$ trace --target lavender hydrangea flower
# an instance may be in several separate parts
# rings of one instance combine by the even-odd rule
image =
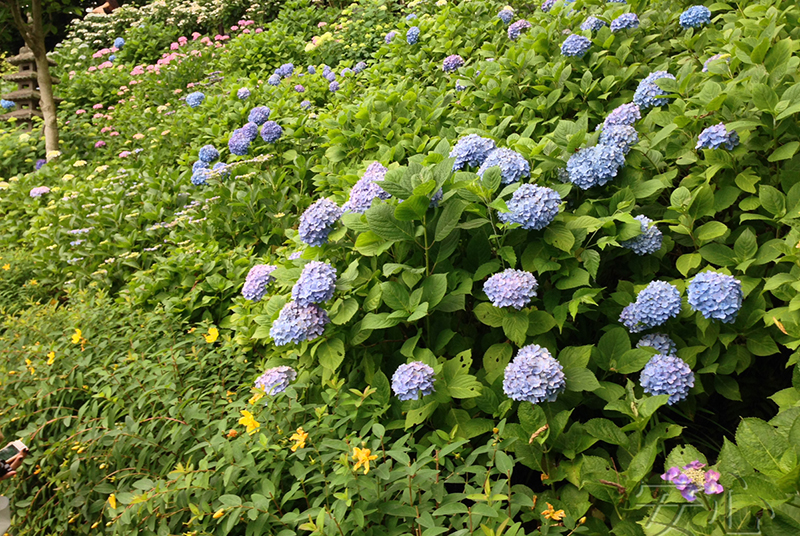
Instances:
[[[302,250],[298,250],[289,255],[288,259],[291,260],[295,260],[300,259],[303,253],[303,251]]]
[[[690,367],[681,359],[674,355],[655,354],[646,364],[640,375],[640,382],[645,393],[655,395],[669,394],[668,404],[672,405],[686,398],[690,390],[694,385],[694,375]]]
[[[497,213],[500,221],[507,224],[516,223],[520,224],[523,229],[532,230],[541,230],[551,223],[558,213],[561,200],[560,195],[553,189],[530,184],[523,184],[513,193],[512,198],[507,204],[510,213]]]
[[[210,174],[208,168],[199,168],[194,171],[190,179],[191,183],[196,186],[206,185]]]
[[[251,94],[250,90],[247,88],[240,88],[237,92],[237,97],[241,100],[243,100],[249,98]]]
[[[720,53],[712,56],[705,61],[701,72],[708,72],[709,67],[712,62],[722,59],[726,59],[727,63],[730,63],[730,54],[724,53]]]
[[[273,74],[268,78],[267,82],[268,84],[273,86],[277,86],[280,84],[281,78],[278,74]]]
[[[298,84],[294,86],[294,90],[298,93],[304,93],[305,91],[305,90],[304,86]]]
[[[620,316],[620,320],[632,334],[662,325],[670,318],[677,317],[681,309],[681,299],[679,291],[675,286],[663,281],[653,281],[637,295],[636,301],[625,307]]]
[[[291,382],[295,381],[297,374],[295,370],[288,366],[281,366],[268,369],[255,381],[255,387],[261,389],[268,395],[276,395],[286,390]]]
[[[605,21],[602,20],[594,16],[590,16],[580,26],[581,30],[588,31],[598,31],[606,25]]]
[[[714,470],[702,471],[705,464],[695,460],[682,468],[676,466],[671,468],[661,475],[662,480],[668,481],[673,483],[687,501],[693,502],[696,498],[697,494],[702,490],[706,495],[715,494],[721,494],[724,490],[723,486],[719,483],[720,473]]]
[[[656,350],[659,354],[670,355],[676,355],[677,349],[675,343],[668,335],[661,333],[653,333],[642,336],[637,344],[637,348],[651,348]]]
[[[35,170],[37,171],[47,164],[47,160],[45,159],[38,159],[35,163]]]
[[[350,199],[344,204],[343,209],[362,214],[368,210],[372,203],[373,199],[377,198],[383,200],[389,199],[391,195],[383,190],[378,183],[384,179],[387,170],[383,165],[378,162],[373,162],[367,169],[363,176],[353,187],[350,194]]]
[[[447,73],[456,71],[456,70],[464,65],[464,59],[459,55],[454,54],[447,57],[443,60],[442,70]]]
[[[416,19],[417,17],[417,15],[413,13],[412,13],[408,15],[407,15],[405,19],[408,23],[409,22]]]
[[[417,43],[420,35],[420,28],[417,26],[412,26],[407,32],[406,38],[409,45],[413,45]]]
[[[228,143],[228,147],[231,154],[242,156],[248,154],[251,141],[240,129],[236,129],[231,136]]]
[[[227,179],[230,175],[230,169],[225,163],[219,162],[212,167],[212,170],[218,173],[221,179]]]
[[[636,254],[641,256],[651,254],[660,251],[664,234],[654,225],[652,220],[643,215],[639,215],[634,218],[640,222],[642,234],[641,234],[629,240],[619,242],[622,247],[633,250]]]
[[[209,144],[202,147],[199,151],[198,156],[200,161],[208,164],[218,159],[220,155],[218,150],[214,146]]]
[[[455,85],[456,92],[457,91],[464,91],[466,90],[466,86],[464,85],[462,80],[456,80]]]
[[[305,110],[309,109],[312,105],[312,103],[308,100],[303,100],[302,102],[301,100],[300,107],[304,110]]]
[[[562,55],[573,57],[583,57],[590,48],[592,43],[591,40],[583,36],[576,34],[570,34],[562,45],[561,50]]]
[[[542,3],[541,7],[542,11],[546,13],[550,11],[555,4],[557,0],[546,0]]]
[[[355,65],[353,70],[357,75],[361,72],[366,69],[367,65],[365,62],[361,61]]]
[[[453,167],[453,172],[467,167],[476,167],[481,165],[492,151],[496,149],[495,142],[488,138],[484,138],[474,134],[470,134],[459,139],[449,154],[449,158],[456,158]]]
[[[312,75],[315,74],[316,74],[316,70],[314,66],[309,65],[307,68],[307,72]]]
[[[263,124],[268,120],[271,113],[271,109],[265,106],[260,106],[252,109],[249,114],[248,118],[248,122],[252,122],[259,126]]]
[[[600,145],[613,146],[619,147],[626,156],[634,144],[638,143],[639,139],[638,133],[633,127],[624,125],[617,125],[604,128],[600,135],[599,142]]]
[[[316,261],[311,261],[304,267],[298,280],[292,288],[292,298],[299,306],[305,306],[330,300],[333,296],[336,282],[336,269],[327,263]]]
[[[258,125],[252,122],[248,122],[240,129],[239,129],[242,134],[251,142],[255,140],[258,136],[259,132]]]
[[[332,82],[336,81],[336,76],[335,72],[329,70],[323,73],[323,77],[330,82]]]
[[[329,199],[323,198],[314,203],[301,215],[299,227],[299,235],[302,241],[311,246],[320,246],[327,243],[329,234],[333,226],[339,219],[343,213],[343,210]]]
[[[702,131],[699,137],[696,149],[717,149],[724,146],[729,151],[734,149],[739,143],[739,138],[737,132],[733,130],[728,131],[723,122],[719,124],[709,127]]]
[[[716,319],[726,323],[731,323],[735,321],[743,301],[743,293],[740,281],[731,276],[712,271],[708,271],[697,274],[689,285],[687,291],[689,304],[693,310],[698,311],[707,319]]]
[[[386,34],[385,39],[385,43],[389,45],[397,34],[397,32],[393,30]]]
[[[0,99],[0,105],[3,109],[8,110],[13,109],[16,105],[14,101],[12,101],[4,99]]]
[[[490,152],[476,173],[482,178],[487,169],[495,166],[499,166],[501,170],[501,180],[502,184],[510,184],[530,175],[530,166],[527,160],[519,153],[510,149],[504,148],[497,148]]]
[[[562,366],[550,353],[547,349],[535,344],[523,347],[519,350],[513,361],[508,364],[504,371],[503,388],[506,395],[513,400],[524,401],[536,404],[546,401],[551,402],[555,401],[558,395],[566,389],[566,381]]]
[[[624,165],[625,159],[624,153],[621,147],[603,144],[592,147],[588,147],[580,150],[571,156],[567,165],[567,173],[571,182],[583,190],[596,186],[603,186],[617,175],[620,168]]]
[[[675,76],[670,74],[665,71],[656,71],[648,76],[640,82],[634,94],[633,101],[643,110],[656,106],[662,106],[668,103],[668,99],[663,97],[668,93],[653,83],[660,79],[670,79],[675,80]]]
[[[286,63],[277,68],[274,73],[282,78],[290,77],[294,70],[294,65],[291,63]]]
[[[400,401],[417,400],[422,396],[430,395],[435,391],[434,386],[434,369],[428,365],[420,361],[417,361],[401,365],[395,372],[392,377],[392,389]]]
[[[507,269],[502,272],[492,275],[484,284],[483,289],[492,304],[496,307],[513,307],[519,311],[528,304],[536,295],[538,283],[534,275],[527,271],[511,269]]]
[[[192,166],[192,170],[193,172],[198,170],[199,169],[205,168],[207,169],[209,167],[209,163],[202,160],[197,160]]]
[[[274,143],[279,140],[283,133],[282,128],[276,122],[272,121],[266,121],[261,130],[261,136],[264,141],[268,143]]]
[[[259,264],[252,267],[248,273],[242,290],[242,294],[244,298],[250,301],[257,302],[261,300],[267,291],[267,286],[276,279],[271,274],[277,267],[271,265]]]
[[[287,344],[313,340],[323,334],[325,326],[330,322],[327,312],[315,304],[302,306],[294,302],[289,302],[282,309],[277,320],[273,324],[270,330],[270,334],[276,346],[283,346]]]
[[[605,119],[602,125],[603,129],[613,126],[633,126],[641,117],[640,107],[634,103],[627,103],[615,108]]]
[[[635,29],[639,27],[640,22],[637,15],[633,13],[626,13],[621,15],[612,21],[610,25],[610,31],[615,32],[625,29]]]
[[[512,41],[516,41],[523,30],[527,29],[532,27],[531,23],[524,19],[520,19],[509,26],[507,30],[507,35]]]
[[[510,23],[514,16],[514,11],[506,7],[498,13],[498,17],[506,24]]]
[[[338,82],[336,81],[332,81],[329,85],[329,91],[333,92],[337,92],[340,88],[340,86]]]
[[[198,107],[202,103],[206,96],[201,92],[194,92],[189,94],[186,98],[186,102],[190,107],[194,108]]]
[[[681,14],[679,18],[679,23],[684,29],[697,28],[710,23],[711,13],[709,9],[702,5],[695,5],[690,7]]]
[[[439,204],[443,198],[444,193],[442,188],[441,188],[433,195],[429,204],[429,208],[436,208],[440,205]]]
[[[49,193],[50,192],[50,188],[46,186],[40,186],[31,189],[29,194],[31,198],[37,198]]]

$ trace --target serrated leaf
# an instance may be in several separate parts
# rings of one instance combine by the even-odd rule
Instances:
[[[395,218],[392,206],[385,204],[374,206],[367,210],[366,217],[371,230],[377,235],[384,239],[393,241],[414,240],[414,230],[413,226],[410,222],[400,221]]]

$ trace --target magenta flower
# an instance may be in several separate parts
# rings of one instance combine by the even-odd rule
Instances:
[[[701,491],[708,495],[713,494],[721,494],[724,490],[723,486],[719,483],[720,473],[714,470],[710,470],[704,471],[705,464],[696,460],[686,465],[682,469],[676,466],[668,469],[665,473],[661,475],[662,480],[668,481],[674,484],[684,498],[688,501],[693,502],[696,498],[697,494]]]
[[[106,146],[106,142],[102,140],[96,141],[95,148],[101,148]]]

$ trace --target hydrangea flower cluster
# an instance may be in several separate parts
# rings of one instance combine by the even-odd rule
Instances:
[[[14,101],[12,101],[4,99],[0,99],[0,105],[3,109],[8,110],[13,109],[16,105]]]
[[[420,32],[420,28],[417,26],[412,26],[407,32],[406,38],[409,45],[413,45],[417,43],[419,38]]]
[[[677,317],[681,309],[681,299],[679,291],[675,286],[663,281],[653,281],[637,295],[636,301],[625,307],[620,316],[620,320],[631,333],[637,333],[653,327],[661,326],[670,318]]]
[[[640,22],[637,15],[633,13],[626,13],[621,15],[612,21],[610,25],[610,31],[615,32],[625,29],[634,29],[638,28]]]
[[[620,243],[622,247],[633,250],[636,254],[641,256],[651,254],[660,250],[662,245],[663,235],[661,231],[654,225],[652,220],[643,215],[639,215],[634,218],[640,222],[642,234]]]
[[[521,348],[513,360],[507,366],[504,371],[503,388],[506,395],[513,400],[524,401],[536,404],[546,401],[551,402],[555,401],[558,395],[566,389],[566,381],[562,366],[550,353],[547,349],[534,344]]]
[[[594,16],[590,16],[580,26],[581,30],[588,31],[598,31],[606,25],[605,21],[602,20]]]
[[[31,198],[37,198],[49,193],[50,192],[50,188],[46,186],[40,186],[31,189],[29,194]]]
[[[312,75],[315,74],[316,74],[316,68],[313,66],[309,65],[307,68],[307,72]]]
[[[261,136],[264,141],[268,143],[273,143],[279,140],[283,133],[282,128],[274,121],[268,121],[263,124],[261,131]]]
[[[513,194],[507,205],[510,212],[497,214],[500,221],[507,224],[516,223],[520,224],[523,229],[532,230],[541,230],[552,222],[558,213],[561,200],[560,195],[553,189],[530,184],[522,184]]]
[[[298,84],[294,86],[294,90],[298,93],[304,93],[305,91],[304,85]]]
[[[513,307],[518,310],[528,305],[537,292],[538,283],[534,275],[526,271],[509,268],[490,277],[484,284],[483,289],[492,304],[496,307]]]
[[[189,106],[193,108],[198,107],[202,103],[206,96],[201,92],[194,92],[189,94],[186,98],[186,102]]]
[[[331,81],[329,85],[329,91],[331,92],[335,92],[339,90],[340,88],[340,86],[338,82],[336,81]]]
[[[225,179],[230,176],[230,170],[228,166],[224,163],[218,161],[211,169],[219,174],[220,178]]]
[[[602,125],[603,129],[613,126],[633,126],[641,117],[640,107],[634,103],[626,103],[616,108],[607,116]]]
[[[507,34],[510,40],[516,41],[523,30],[525,30],[532,27],[531,23],[524,19],[520,19],[509,26],[507,30]]]
[[[260,376],[255,380],[255,387],[261,389],[268,395],[275,395],[285,391],[289,384],[295,380],[297,375],[295,370],[288,366],[280,366],[268,369]]]
[[[693,310],[698,311],[707,319],[716,319],[726,323],[731,323],[735,321],[743,301],[743,293],[740,281],[731,276],[712,271],[698,273],[690,283],[687,290],[689,304]]]
[[[315,304],[302,306],[294,302],[289,302],[282,309],[277,320],[273,324],[270,330],[270,335],[273,339],[276,346],[283,346],[290,343],[299,343],[312,340],[322,335],[325,327],[330,321],[327,312]]]
[[[674,355],[655,354],[646,364],[640,375],[640,382],[645,393],[655,395],[669,394],[668,404],[672,405],[686,398],[690,390],[694,385],[694,375],[690,367],[681,359]]]
[[[542,3],[541,7],[542,11],[546,13],[550,11],[556,2],[556,0],[546,0]]]
[[[517,152],[507,148],[497,148],[490,152],[476,173],[482,178],[487,169],[495,166],[499,166],[501,170],[501,180],[502,184],[510,184],[530,175],[530,165],[523,155]]]
[[[726,59],[727,62],[730,63],[730,54],[724,53],[720,53],[712,56],[705,61],[701,72],[708,72],[709,65],[713,62],[722,59]]]
[[[206,165],[205,167],[200,167],[194,170],[190,180],[193,185],[198,186],[206,185],[208,179],[210,175],[210,172]]]
[[[273,74],[268,78],[267,82],[268,84],[273,86],[277,86],[280,84],[281,78],[278,74]]]
[[[611,145],[600,145],[583,148],[571,156],[567,165],[567,172],[570,181],[580,188],[585,190],[592,187],[604,185],[616,176],[619,170],[625,164],[625,155],[622,147]]]
[[[265,106],[260,106],[252,109],[249,114],[248,118],[248,122],[254,123],[259,126],[263,124],[268,120],[271,113],[271,109]]]
[[[35,163],[35,170],[37,170],[37,171],[47,164],[47,160],[45,159],[38,159]]]
[[[258,264],[251,268],[246,277],[242,290],[242,294],[244,298],[250,301],[257,302],[261,300],[267,291],[267,286],[276,279],[271,274],[277,267],[272,265]]]
[[[651,348],[656,350],[659,354],[668,355],[676,355],[677,350],[676,345],[672,339],[668,335],[661,333],[653,333],[642,336],[637,344],[637,348]]]
[[[416,361],[399,366],[392,377],[392,389],[400,401],[417,400],[422,396],[430,395],[435,391],[434,386],[434,369],[428,365],[420,361]]]
[[[397,32],[393,30],[386,34],[385,39],[385,43],[389,45],[397,34]]]
[[[278,75],[279,77],[284,78],[291,76],[294,71],[294,65],[291,63],[287,63],[282,65],[274,71],[274,74]]]
[[[562,55],[574,57],[583,57],[590,48],[592,43],[591,40],[583,36],[576,34],[570,34],[562,45],[561,50]]]
[[[354,73],[358,74],[364,70],[365,68],[366,70],[367,65],[364,61],[360,61],[355,65],[353,69]]]
[[[667,472],[661,475],[662,480],[668,481],[673,483],[687,501],[693,502],[696,498],[697,494],[702,490],[706,495],[715,494],[720,494],[724,492],[723,486],[719,483],[720,473],[714,470],[703,471],[705,464],[696,460],[680,468],[676,466],[667,470]]]
[[[116,37],[113,43],[113,47],[119,50],[120,50],[124,47],[125,43],[125,39],[121,37]]]
[[[333,226],[339,219],[343,213],[343,210],[333,202],[326,198],[322,198],[314,203],[301,215],[299,227],[299,235],[302,241],[311,246],[320,246],[327,243],[328,236]]]
[[[514,11],[505,6],[498,14],[498,18],[499,18],[506,24],[510,23],[514,16]]]
[[[247,88],[240,88],[237,92],[237,97],[241,100],[243,100],[249,98],[251,94],[250,90]]]
[[[336,282],[336,269],[327,263],[318,261],[310,261],[303,269],[299,278],[292,289],[292,298],[299,306],[305,306],[330,300],[333,296]]]
[[[387,171],[385,167],[378,162],[373,162],[367,169],[363,176],[353,187],[350,194],[350,199],[344,204],[343,209],[362,214],[368,210],[372,203],[373,199],[377,198],[383,200],[389,199],[391,195],[383,190],[378,183],[382,181]]]
[[[259,131],[258,126],[254,123],[248,122],[240,129],[241,133],[251,142],[255,140],[258,136]]]
[[[306,110],[310,108],[312,104],[311,103],[309,100],[302,100],[300,104],[301,109]]]
[[[599,138],[599,144],[618,147],[622,150],[623,154],[627,154],[633,146],[640,140],[636,129],[631,126],[623,125],[614,125],[603,129]]]
[[[496,145],[494,141],[488,138],[481,137],[476,134],[470,134],[459,139],[449,154],[449,158],[456,158],[453,167],[453,171],[461,170],[465,167],[476,167],[481,165],[492,151],[496,149]]]
[[[640,82],[634,94],[633,101],[643,110],[655,106],[661,106],[668,103],[668,99],[663,97],[668,94],[654,83],[658,79],[670,79],[675,80],[675,76],[670,74],[665,71],[656,71],[648,76]]]
[[[453,72],[465,64],[464,59],[459,55],[454,54],[447,57],[443,60],[442,69],[445,72]]]
[[[236,129],[232,134],[229,140],[228,147],[231,154],[242,156],[248,153],[251,141],[247,135],[240,129]]]
[[[739,138],[737,132],[733,130],[728,131],[723,123],[718,124],[704,129],[699,136],[696,149],[717,149],[724,146],[729,151],[734,149],[739,143]]]
[[[690,7],[680,15],[679,20],[680,25],[685,29],[696,28],[710,23],[711,13],[709,9],[702,5],[695,5]]]
[[[218,159],[220,155],[218,150],[214,146],[209,144],[204,146],[199,150],[198,157],[200,161],[209,164],[214,161]]]
[[[456,92],[457,91],[462,91],[466,90],[466,86],[464,85],[462,80],[456,80],[455,85]]]

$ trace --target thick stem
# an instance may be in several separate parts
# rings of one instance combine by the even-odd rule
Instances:
[[[37,75],[40,97],[40,104],[44,119],[44,128],[46,152],[49,160],[52,154],[59,151],[59,138],[55,100],[53,93],[53,86],[45,47],[41,0],[32,0],[32,7],[31,42],[27,45],[34,52],[37,68]]]

